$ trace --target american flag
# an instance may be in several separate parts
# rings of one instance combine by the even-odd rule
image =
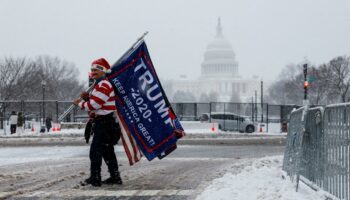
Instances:
[[[125,126],[125,122],[121,116],[120,118],[118,113],[117,117],[120,124],[121,129],[121,133],[122,143],[127,156],[129,161],[129,164],[132,165],[139,161],[141,159],[142,155],[136,142],[134,138]]]

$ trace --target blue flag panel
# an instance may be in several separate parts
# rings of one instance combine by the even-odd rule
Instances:
[[[107,77],[112,84],[116,95],[116,105],[121,122],[124,126],[127,132],[133,136],[143,154],[150,160],[156,157],[161,157],[176,146],[177,139],[183,136],[184,132],[178,119],[174,113],[161,85],[154,68],[145,43],[143,40],[141,43],[129,51],[125,55],[121,60],[112,66],[112,71]]]

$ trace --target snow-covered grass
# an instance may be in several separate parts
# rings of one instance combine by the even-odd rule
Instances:
[[[243,135],[264,136],[282,136],[287,134],[285,133],[280,133],[280,123],[269,123],[269,132],[266,132],[266,125],[263,129],[263,133],[258,131],[253,133],[242,133],[235,131],[226,131],[218,130],[217,128],[213,131],[211,125],[204,129],[202,125],[204,124],[197,121],[191,122],[187,122],[183,122],[185,126],[185,124],[191,124],[191,126],[186,125],[187,129],[185,130],[186,134],[193,135],[202,135],[214,137],[218,137],[228,135],[245,136]],[[85,128],[79,129],[61,129],[60,131],[54,130],[61,126],[56,123],[52,123],[53,127],[51,128],[50,132],[40,133],[40,129],[41,125],[40,122],[28,122],[27,125],[28,128],[24,130],[18,129],[16,134],[10,135],[10,126],[5,122],[5,129],[0,129],[0,136],[11,137],[26,136],[26,137],[30,136],[37,137],[48,135],[66,135],[64,136],[73,135],[78,135],[83,134]],[[34,126],[34,129],[30,128]]]
[[[21,133],[22,132],[18,132],[16,133],[11,135],[8,131],[4,135],[4,131],[0,129],[0,136],[3,137],[23,137],[21,136],[30,137],[34,137],[55,136],[70,136],[83,135],[84,133],[84,129],[62,129],[59,131],[54,131],[51,128],[51,132],[40,133],[38,129],[35,129],[33,132],[31,129],[27,129]],[[262,132],[262,133],[258,132],[252,133],[244,133],[225,131],[221,131],[218,133],[211,133],[206,130],[198,129],[192,129],[188,131],[185,133],[189,136],[203,136],[212,138],[219,137],[243,136],[286,136],[286,133]]]
[[[300,182],[298,192],[296,192],[294,184],[288,179],[282,179],[282,173],[281,169],[282,165],[282,156],[275,156],[273,157],[267,157],[256,160],[250,165],[246,167],[240,172],[229,172],[222,177],[214,180],[197,198],[197,200],[264,200],[319,200],[324,199],[322,192],[315,192],[307,186]]]
[[[30,137],[34,137],[51,136],[56,136],[54,135],[61,136],[68,136],[79,135],[83,135],[84,133],[84,129],[65,129],[57,131],[58,130],[53,131],[53,129],[49,130],[51,131],[49,132],[40,133],[38,129],[34,129],[34,131],[30,129],[26,129],[22,132],[18,131],[14,134],[11,135],[9,131],[8,132],[7,130],[5,135],[3,128],[1,131],[0,129],[0,136],[3,137],[23,137],[21,136]]]
[[[5,137],[23,137],[21,136],[30,137],[37,137],[52,136],[56,136],[54,135],[61,136],[68,136],[83,135],[84,130],[82,129],[64,129],[66,130],[56,131],[52,131],[43,133],[37,132],[33,132],[30,130],[25,130],[25,132],[23,133],[18,133],[12,134],[12,135],[8,133],[5,135],[2,133],[0,133],[0,136]]]
[[[202,123],[198,121],[183,121],[181,122],[187,134],[195,134],[212,135],[233,134],[241,135],[243,134],[237,131],[223,131],[218,129],[218,127],[217,123]],[[260,130],[260,123],[256,128],[256,132],[249,134],[252,135],[284,135],[287,133],[281,133],[281,124],[279,123],[269,123],[268,126],[265,123],[262,127],[261,133]],[[268,127],[268,132],[267,130]]]
[[[48,133],[45,129],[45,133],[40,133],[40,129],[42,125],[40,122],[31,122],[31,121],[26,123],[26,127],[28,127],[24,130],[20,129],[22,128],[17,128],[16,133],[11,135],[10,132],[10,125],[5,122],[4,127],[5,125],[5,129],[0,129],[0,136],[10,137],[27,136],[31,136],[38,137],[48,135],[70,135],[83,134],[84,130],[83,128],[81,129],[63,129],[57,130],[60,126],[60,124],[56,123],[52,123],[52,127]]]

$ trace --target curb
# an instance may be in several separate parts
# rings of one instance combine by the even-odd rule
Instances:
[[[285,145],[286,137],[255,137],[249,138],[190,138],[189,139],[185,138],[179,139],[177,143],[179,145]],[[35,138],[30,137],[26,138],[1,138],[0,143],[0,147],[19,146],[80,146],[87,145],[83,137],[55,137]],[[118,144],[121,145],[121,142]]]

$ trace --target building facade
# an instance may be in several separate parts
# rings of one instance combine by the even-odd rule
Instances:
[[[261,79],[256,76],[249,78],[242,78],[239,74],[239,66],[233,49],[231,44],[224,36],[221,24],[220,17],[216,29],[216,37],[208,44],[204,54],[204,58],[201,64],[201,75],[198,79],[194,80],[183,78],[176,80],[169,80],[164,82],[164,87],[170,101],[175,102],[180,99],[177,95],[186,93],[187,94],[191,94],[193,101],[200,102],[218,101],[221,102],[251,102],[252,98],[255,94],[256,90],[260,96]]]

